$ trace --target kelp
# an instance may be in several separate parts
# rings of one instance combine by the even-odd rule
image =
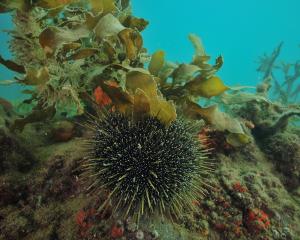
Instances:
[[[4,58],[0,55],[0,64],[4,65],[4,66],[10,70],[14,71],[18,73],[25,73],[25,69],[24,66],[22,66],[14,62],[14,61],[2,59]]]
[[[0,13],[4,13],[14,11],[12,10],[16,9],[24,11],[29,10],[32,6],[31,2],[30,1],[20,0],[1,0],[0,5]]]
[[[26,85],[44,85],[48,82],[50,78],[49,71],[47,67],[43,67],[39,69],[35,69],[31,68],[26,69],[26,74],[23,80],[19,81],[22,83]]]
[[[172,122],[176,119],[176,112],[175,105],[170,101],[165,100],[161,95],[157,88],[157,84],[153,76],[144,73],[131,71],[133,72],[128,73],[126,79],[126,88],[134,95],[134,103],[138,105],[137,109],[144,109],[145,113],[149,115],[157,118],[163,123],[168,126]]]
[[[191,101],[187,101],[184,110],[185,114],[191,118],[195,120],[204,119],[208,124],[212,126],[219,131],[226,132],[226,139],[228,143],[236,147],[241,146],[250,142],[251,138],[245,131],[245,127],[242,122],[237,119],[232,117],[228,114],[219,110],[218,106],[214,105],[204,108],[197,104]]]
[[[30,102],[43,102],[43,108],[53,107],[58,109],[60,105],[69,105],[77,108],[77,113],[83,113],[86,100],[83,96],[87,93],[91,95],[99,83],[94,82],[95,76],[99,75],[106,80],[113,79],[121,86],[125,85],[126,74],[130,68],[144,65],[138,61],[143,42],[139,33],[147,24],[146,20],[136,18],[130,15],[126,16],[127,10],[120,15],[117,10],[117,5],[129,9],[129,2],[116,2],[112,0],[69,1],[52,1],[45,0],[32,3],[26,1],[4,2],[3,11],[18,11],[13,15],[16,28],[9,32],[12,37],[10,48],[17,61],[0,59],[2,64],[21,74],[14,80],[2,82],[6,84],[17,83],[34,87],[33,92],[28,93],[35,100]],[[22,123],[26,124],[37,119],[29,114]],[[114,64],[124,64],[125,68],[115,71]]]
[[[222,94],[224,92],[229,89],[227,86],[225,86],[221,79],[219,77],[215,76],[210,77],[206,79],[203,79],[201,75],[200,75],[193,80],[187,83],[185,86],[192,95],[204,97],[208,98]]]
[[[150,63],[148,68],[151,74],[157,76],[158,76],[158,74],[162,68],[164,64],[165,60],[165,55],[164,51],[160,50],[158,51],[157,51],[152,55]]]
[[[138,18],[133,16],[128,16],[122,23],[125,27],[133,29],[136,29],[141,32],[142,31],[146,28],[149,23],[148,21],[142,18]]]
[[[43,30],[39,36],[39,41],[41,46],[45,52],[48,57],[53,56],[58,48],[60,48],[65,44],[71,43],[76,41],[80,39],[80,38],[84,38],[89,36],[89,32],[85,29],[81,29],[78,31],[66,30],[62,28],[56,27],[51,26]]]
[[[129,60],[135,60],[138,56],[143,44],[143,40],[141,36],[138,31],[131,29],[125,28],[127,29],[125,29],[118,33],[118,35],[125,48],[126,52],[126,54]]]
[[[36,122],[46,121],[45,120],[53,118],[56,112],[56,110],[54,106],[47,107],[45,108],[42,103],[39,103],[32,111],[29,115],[23,118],[17,119],[16,119],[11,127],[12,132],[13,131],[18,130],[22,131],[26,125],[26,124]]]
[[[92,7],[92,9],[95,13],[99,13],[99,12],[103,14],[111,13],[115,11],[116,9],[115,3],[114,0],[89,0],[90,3]]]
[[[96,26],[94,30],[95,34],[96,37],[103,38],[108,37],[115,36],[123,30],[126,28],[120,23],[119,19],[112,15],[113,14],[108,14],[106,15],[100,19]]]
[[[164,64],[160,63],[159,67],[153,70],[153,74],[158,76],[161,78],[160,85],[161,85],[163,94],[168,98],[181,101],[183,99],[193,97],[197,99],[202,97],[207,98],[220,95],[225,91],[229,89],[218,76],[215,75],[221,67],[223,63],[223,58],[219,56],[216,60],[214,65],[209,64],[210,57],[206,54],[200,38],[193,34],[192,33],[189,37],[195,49],[195,53],[191,63],[189,64],[171,64],[164,61]],[[158,53],[153,54],[151,61],[162,62],[162,60],[158,61],[159,57]],[[150,63],[150,67],[154,66]]]
[[[77,114],[83,114],[86,110],[85,106],[96,104],[100,107],[110,105],[112,111],[116,110],[124,114],[129,114],[137,120],[146,116],[155,117],[168,127],[177,117],[179,113],[183,118],[205,119],[207,123],[225,134],[229,143],[235,146],[247,143],[249,139],[243,129],[242,122],[219,110],[217,106],[207,108],[199,105],[199,100],[216,98],[223,99],[223,103],[233,101],[233,97],[224,99],[225,93],[230,89],[217,74],[223,63],[222,56],[217,57],[214,63],[210,63],[211,57],[207,54],[200,38],[194,34],[189,34],[189,39],[194,47],[195,53],[190,63],[173,63],[166,60],[166,53],[161,49],[149,56],[143,46],[143,39],[140,32],[144,30],[148,23],[145,19],[132,16],[129,1],[98,0],[80,1],[69,0],[61,2],[42,0],[26,6],[27,11],[23,12],[24,6],[17,6],[7,5],[7,7],[17,9],[18,13],[14,15],[17,28],[12,33],[11,49],[20,61],[2,62],[21,73],[16,79],[17,83],[34,88],[26,93],[30,96],[29,103],[38,103],[32,113],[15,122],[15,129],[23,129],[26,124],[31,122],[42,121],[51,117],[52,110],[59,111],[60,106],[70,106],[76,109]],[[28,44],[28,49],[21,49],[19,44]],[[23,19],[34,22],[24,24]],[[148,69],[143,65],[148,62]],[[30,56],[28,61],[25,56]]]
[[[192,80],[195,75],[200,72],[200,68],[198,66],[190,64],[186,64],[182,63],[177,68],[173,69],[172,70],[172,76],[174,84],[178,84],[179,85],[182,83],[188,82]]]
[[[223,57],[217,57],[214,64],[209,64],[210,57],[207,54],[200,38],[193,34],[188,37],[194,46],[195,52],[192,61],[188,64],[183,63],[181,64],[170,63],[165,60],[165,53],[161,50],[156,52],[152,55],[150,63],[148,68],[151,74],[156,77],[156,81],[159,86],[161,91],[166,98],[173,100],[178,107],[182,109],[185,117],[196,120],[205,119],[207,123],[225,134],[227,142],[234,146],[241,146],[250,142],[251,138],[244,125],[239,119],[231,117],[230,115],[220,111],[217,105],[206,108],[201,106],[197,103],[202,99],[209,99],[215,97],[222,99],[220,103],[224,104],[225,101],[229,102],[234,100],[232,95],[225,95],[228,90],[241,93],[237,89],[231,88],[225,85],[220,77],[216,75],[217,71],[221,68],[223,61]],[[226,101],[223,97],[227,96]]]
[[[1,86],[6,86],[18,83],[18,81],[16,80],[1,80],[0,82],[0,86],[3,85]]]

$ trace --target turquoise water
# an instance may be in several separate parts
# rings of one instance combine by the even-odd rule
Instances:
[[[13,240],[85,240],[226,240],[300,240],[300,35],[299,20],[300,0],[218,0],[212,1],[190,0],[132,0],[133,15],[127,13],[127,5],[122,5],[123,12],[114,11],[114,3],[125,3],[129,0],[71,0],[77,2],[61,10],[58,19],[56,14],[41,21],[43,27],[37,26],[36,42],[28,44],[30,49],[37,43],[37,50],[32,54],[22,46],[26,44],[21,40],[15,51],[26,68],[26,76],[18,76],[27,86],[14,85],[6,86],[1,81],[14,79],[17,74],[0,65],[0,239]],[[9,36],[5,30],[14,29],[10,14],[0,14],[0,57],[14,60],[8,48]],[[56,7],[51,4],[70,0],[30,0],[41,8],[29,8],[29,15],[49,13],[43,8]],[[265,52],[269,57],[280,42],[284,43],[275,65],[260,67],[260,58]],[[200,36],[211,59],[208,65],[200,41],[193,34],[194,48],[188,38],[191,33]],[[12,19],[27,29],[26,15],[23,9]],[[150,63],[143,66],[145,55],[140,43],[142,38],[148,51]],[[96,20],[83,15],[82,6],[91,14],[106,12]],[[141,17],[151,22],[141,35],[136,31],[143,28],[144,21],[131,21]],[[284,75],[280,63],[291,64],[292,71]],[[222,63],[221,57],[215,65],[214,60],[222,54],[225,63],[215,77],[215,72]],[[93,20],[92,24],[74,23],[78,19]],[[34,26],[28,26],[29,31],[21,32],[30,38]],[[6,3],[23,3],[28,0],[6,0]],[[22,90],[28,86],[33,90],[22,95]],[[275,86],[277,79],[280,93],[276,95]],[[178,64],[167,64],[164,58],[165,51],[167,60]],[[231,86],[254,86],[245,88],[235,88]],[[298,66],[296,73],[292,69]]]
[[[150,25],[143,33],[145,45],[151,53],[160,48],[166,51],[168,60],[182,62],[189,62],[193,54],[192,46],[187,39],[188,33],[195,33],[201,37],[207,52],[214,58],[221,54],[225,62],[219,74],[228,85],[255,85],[260,80],[260,76],[256,71],[258,57],[265,53],[270,53],[283,40],[284,44],[280,58],[292,62],[299,59],[300,51],[299,47],[300,41],[299,17],[300,1],[296,0],[253,0],[249,1],[231,0],[220,0],[210,1],[188,0],[183,1],[159,0],[146,1],[132,0],[134,14],[150,21]],[[19,87],[0,87],[0,95],[7,98],[16,98],[19,94]],[[0,32],[1,41],[0,52],[5,57],[9,59],[10,55],[7,46],[8,37],[6,33]],[[9,29],[13,26],[9,15],[0,14],[0,30]],[[0,80],[10,79],[15,75],[0,65]]]

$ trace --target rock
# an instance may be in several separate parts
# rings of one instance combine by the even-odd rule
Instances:
[[[4,206],[16,204],[27,202],[29,194],[30,194],[30,181],[29,177],[25,177],[22,173],[18,173],[16,171],[13,175],[12,173],[6,175],[0,176],[0,210],[2,206]]]
[[[293,190],[300,186],[300,138],[295,134],[289,133],[287,130],[286,132],[277,134],[267,139],[263,142],[264,148],[267,153],[275,165],[277,170],[285,176],[282,181],[288,190],[292,191]]]
[[[8,112],[12,112],[13,110],[13,106],[9,101],[5,99],[0,97],[0,106],[2,106],[4,110],[8,113]]]
[[[26,172],[31,169],[35,162],[34,156],[30,153],[28,149],[19,142],[15,136],[8,133],[2,129],[0,129],[0,173],[5,171],[12,170],[17,170],[21,172]]]
[[[53,139],[57,142],[66,142],[70,140],[74,137],[75,131],[75,124],[69,121],[64,120],[62,121],[58,121],[54,123],[51,130]]]
[[[30,229],[30,223],[28,219],[17,211],[10,213],[4,220],[4,221],[1,226],[0,231],[6,238],[4,239],[23,239],[23,237],[27,234]]]
[[[137,229],[137,224],[133,221],[131,220],[133,219],[127,219],[126,224],[126,230],[129,232],[135,232]]]
[[[151,235],[151,237],[155,240],[159,238],[159,234],[157,230],[153,229],[155,230],[152,230]]]
[[[138,230],[136,233],[136,239],[139,240],[143,240],[144,238],[144,232],[142,230]]]

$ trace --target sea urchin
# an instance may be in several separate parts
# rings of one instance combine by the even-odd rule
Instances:
[[[184,120],[177,119],[167,126],[161,123],[157,118],[149,116],[136,120],[117,112],[100,113],[99,118],[93,119],[90,125],[92,132],[92,137],[88,139],[89,149],[89,156],[84,164],[84,172],[90,181],[90,187],[99,190],[106,189],[109,193],[107,201],[112,201],[113,210],[123,217],[133,217],[139,219],[143,216],[159,212],[164,215],[176,216],[180,214],[184,206],[192,206],[191,202],[205,193],[205,177],[211,168],[207,160],[208,151],[202,148],[197,135],[199,131],[199,124],[191,123]]]

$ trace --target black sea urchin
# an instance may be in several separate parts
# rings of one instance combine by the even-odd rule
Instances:
[[[204,183],[206,175],[211,169],[207,159],[207,151],[202,148],[197,136],[200,127],[192,123],[177,119],[167,127],[154,117],[149,116],[139,120],[134,120],[119,113],[114,112],[105,114],[97,120],[92,121],[93,137],[88,140],[90,148],[90,157],[84,164],[86,176],[91,180],[91,187],[101,190],[106,189],[109,193],[108,199],[112,201],[112,205],[115,211],[123,217],[131,216],[139,218],[144,215],[148,216],[155,212],[175,216],[181,213],[184,206],[192,206],[191,201],[196,199],[205,192]]]

